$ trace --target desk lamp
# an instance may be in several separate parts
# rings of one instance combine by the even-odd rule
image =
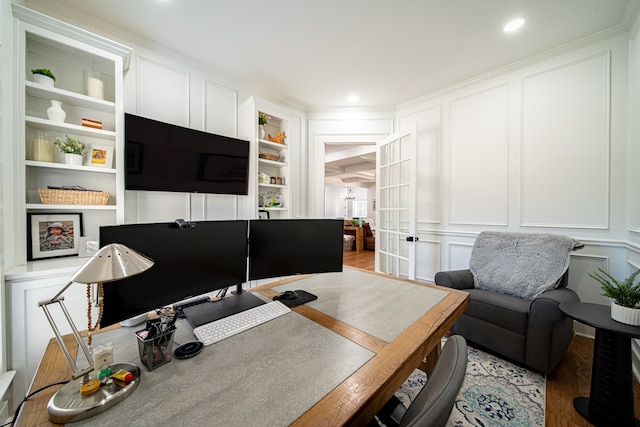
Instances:
[[[64,423],[82,420],[98,414],[116,405],[130,395],[139,383],[139,368],[132,364],[111,364],[111,373],[123,368],[134,373],[135,380],[127,383],[114,382],[106,386],[101,386],[98,380],[89,376],[94,369],[93,357],[89,348],[82,338],[63,302],[64,298],[62,294],[75,282],[89,285],[95,283],[97,284],[99,303],[99,316],[96,326],[98,325],[102,312],[102,284],[139,274],[153,266],[153,261],[121,244],[113,243],[103,247],[72,276],[69,283],[62,288],[53,298],[38,303],[43,310],[52,328],[60,347],[73,371],[72,380],[55,393],[48,405],[49,418],[51,422]],[[79,369],[51,315],[47,306],[58,303],[68,322],[76,341],[89,363],[88,367]],[[91,331],[96,328],[91,326],[89,315],[89,345],[91,341]]]

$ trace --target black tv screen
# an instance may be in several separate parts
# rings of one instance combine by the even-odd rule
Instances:
[[[229,221],[208,221],[196,222],[194,228],[181,229],[174,223],[135,224],[100,227],[100,247],[113,243],[120,243],[154,260],[155,264],[148,270],[138,275],[104,284],[104,307],[100,326],[104,327],[189,297],[244,283],[246,279],[247,265],[247,234],[248,222],[244,220],[233,220]]]
[[[248,195],[249,141],[204,132],[125,113],[125,190],[138,190],[241,195]]]
[[[343,220],[329,219],[275,219],[273,220],[255,220],[250,222],[249,233],[249,280],[256,280],[266,278],[303,274],[331,272],[338,272],[343,270]]]

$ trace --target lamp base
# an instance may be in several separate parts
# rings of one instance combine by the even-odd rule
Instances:
[[[78,421],[92,417],[108,410],[128,397],[137,387],[140,381],[140,370],[136,365],[127,363],[109,365],[112,373],[122,369],[126,370],[134,374],[134,378],[129,384],[114,379],[111,385],[104,385],[96,392],[87,396],[81,396],[80,387],[83,382],[83,378],[76,379],[68,383],[55,393],[48,404],[49,421],[62,424]]]

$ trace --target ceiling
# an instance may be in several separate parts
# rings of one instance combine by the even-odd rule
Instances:
[[[26,6],[108,36],[115,34],[122,40],[165,52],[169,50],[196,59],[258,93],[309,111],[319,111],[340,107],[367,107],[392,111],[398,105],[475,77],[550,51],[627,31],[638,9],[639,0],[326,0],[319,1],[281,0],[21,0]],[[358,175],[345,176],[344,171],[353,171],[358,162],[369,171],[373,164],[358,156],[349,159],[330,161],[326,167],[331,170],[343,168],[342,178],[353,178]],[[521,30],[506,35],[501,28],[514,17],[524,17],[527,21]],[[346,97],[357,93],[358,101],[350,104]]]

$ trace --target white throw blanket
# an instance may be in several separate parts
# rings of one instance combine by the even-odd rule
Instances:
[[[476,288],[489,290],[515,296],[527,300],[531,300],[542,293],[557,286],[569,266],[571,250],[583,247],[581,243],[567,236],[550,234],[536,233],[482,232],[476,240],[472,252],[469,265],[474,278]]]

